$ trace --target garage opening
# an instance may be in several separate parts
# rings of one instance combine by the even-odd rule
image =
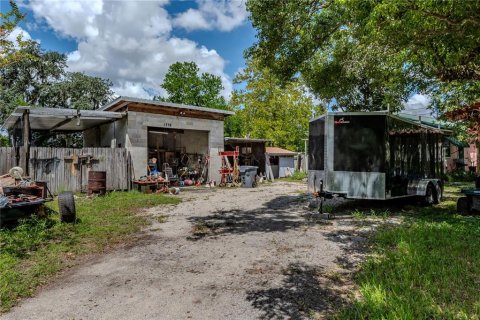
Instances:
[[[169,128],[162,128],[148,127],[148,158],[147,173],[150,175],[156,175],[164,177],[168,177],[170,181],[175,182],[180,185],[192,185],[204,182],[208,176],[208,152],[209,148],[208,143],[209,132],[197,130],[185,130]]]

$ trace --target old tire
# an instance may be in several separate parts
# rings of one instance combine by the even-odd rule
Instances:
[[[457,212],[462,215],[468,215],[470,212],[470,206],[469,201],[467,197],[460,197],[457,201]]]
[[[76,211],[74,197],[73,192],[67,191],[68,192],[63,192],[58,195],[58,202],[60,217],[60,221],[70,223],[72,223],[76,221]]]

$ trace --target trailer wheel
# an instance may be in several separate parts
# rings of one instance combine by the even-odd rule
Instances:
[[[460,197],[457,201],[457,212],[462,215],[468,215],[470,212],[470,207],[469,202],[467,197]]]
[[[443,199],[443,186],[441,184],[437,184],[435,188],[434,199],[434,204],[440,204],[440,203]]]
[[[58,195],[58,203],[60,215],[60,221],[70,223],[72,223],[76,221],[76,211],[74,197],[73,192],[67,191],[68,192],[63,192]]]
[[[435,189],[434,187],[431,183],[427,185],[426,193],[423,200],[424,205],[429,206],[435,203]]]

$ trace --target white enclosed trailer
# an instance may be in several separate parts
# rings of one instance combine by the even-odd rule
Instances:
[[[351,199],[360,199],[383,200],[402,197],[421,196],[429,203],[437,203],[441,201],[443,191],[442,178],[444,167],[444,136],[451,131],[420,122],[415,121],[385,112],[332,112],[310,121],[309,136],[309,167],[308,182],[310,192],[321,192],[326,196],[335,194]]]

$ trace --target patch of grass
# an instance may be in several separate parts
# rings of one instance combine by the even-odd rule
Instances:
[[[192,233],[197,236],[201,235],[205,235],[209,233],[210,232],[210,228],[203,222],[199,222],[192,227]]]
[[[158,223],[166,223],[168,221],[168,217],[164,215],[159,215],[161,216],[157,216],[156,219]]]
[[[403,223],[396,227],[384,225],[375,235],[372,240],[374,253],[362,264],[356,279],[362,297],[336,315],[340,319],[478,319],[480,314],[480,242],[480,217],[459,216],[455,212],[455,197],[458,193],[458,188],[449,187],[444,189],[448,200],[437,206],[411,209],[406,211]]]
[[[298,182],[303,182],[303,180],[307,178],[307,173],[303,171],[295,171],[290,177],[280,178],[281,181]]]
[[[103,197],[97,197],[92,199],[81,197],[76,199],[76,205],[78,224],[68,224],[60,223],[58,213],[50,214],[48,218],[33,217],[29,219],[22,220],[17,227],[9,229],[0,229],[0,312],[7,312],[19,298],[31,295],[37,286],[47,281],[50,276],[67,266],[73,264],[73,258],[80,255],[100,252],[116,244],[128,241],[131,237],[126,236],[138,231],[148,223],[148,219],[135,214],[141,209],[164,204],[175,204],[179,202],[178,198],[156,194],[151,195],[135,192],[112,192]],[[58,207],[57,200],[46,205],[56,213]]]
[[[342,278],[341,274],[337,271],[333,270],[328,272],[324,274],[324,276],[334,282],[338,283],[342,282]]]
[[[391,212],[387,209],[383,210],[379,210],[371,209],[367,211],[363,211],[358,209],[355,209],[351,214],[354,219],[363,220],[369,217],[374,218],[378,218],[387,219],[390,215],[391,217]]]

